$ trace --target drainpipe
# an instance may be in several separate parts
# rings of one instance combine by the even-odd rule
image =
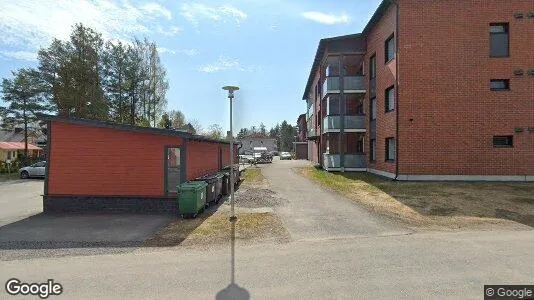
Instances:
[[[396,8],[395,33],[395,61],[396,67],[395,65],[396,70],[395,83],[395,99],[396,121],[396,149],[395,165],[396,163],[395,170],[395,180],[398,180],[399,172],[399,141],[400,143],[399,134],[399,54],[399,7],[398,0],[392,0],[392,2]]]

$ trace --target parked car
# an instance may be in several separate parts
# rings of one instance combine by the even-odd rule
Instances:
[[[252,164],[254,161],[254,157],[251,155],[239,155],[239,159],[240,163],[248,163]]]
[[[19,175],[21,179],[25,179],[35,177],[45,177],[46,172],[46,168],[47,162],[45,161],[41,161],[29,166],[19,169]]]
[[[280,160],[291,160],[292,158],[291,154],[288,152],[281,152],[280,155]]]

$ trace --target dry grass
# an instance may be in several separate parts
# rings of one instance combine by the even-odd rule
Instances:
[[[436,229],[456,229],[464,227],[482,229],[505,225],[512,227],[525,228],[517,223],[513,224],[507,220],[513,221],[534,227],[534,183],[452,182],[397,182],[385,179],[366,173],[330,173],[314,168],[301,169],[303,175],[314,180],[331,189],[338,192],[376,212],[401,220],[414,227]]]
[[[19,179],[19,174],[17,172],[13,172],[9,174],[5,173],[1,173],[0,176],[0,182],[15,180]]]
[[[231,235],[231,224],[226,214],[214,214],[205,219],[192,219],[186,220],[180,219],[171,223],[145,242],[145,246],[154,247],[162,247],[182,245],[183,246],[223,244],[229,242]],[[248,241],[264,241],[268,240],[283,241],[288,238],[288,234],[285,230],[278,216],[269,212],[263,212],[259,213],[239,213],[235,229],[235,236],[237,240]]]
[[[242,177],[244,181],[243,184],[248,185],[253,185],[261,183],[265,178],[264,177],[261,172],[261,169],[257,167],[252,166],[244,170]]]

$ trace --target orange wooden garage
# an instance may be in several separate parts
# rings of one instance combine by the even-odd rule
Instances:
[[[177,130],[159,129],[53,116],[44,117],[48,124],[48,159],[43,200],[44,212],[83,212],[87,211],[132,212],[178,212],[176,186],[183,182],[194,179],[200,176],[217,172],[223,167],[229,165],[229,145],[226,141],[215,140]]]

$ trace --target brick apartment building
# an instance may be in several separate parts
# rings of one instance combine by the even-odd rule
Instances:
[[[383,0],[362,33],[324,39],[320,41],[303,97],[307,101],[308,158],[330,171],[366,171],[399,180],[491,180],[534,181],[534,2],[530,0]]]

